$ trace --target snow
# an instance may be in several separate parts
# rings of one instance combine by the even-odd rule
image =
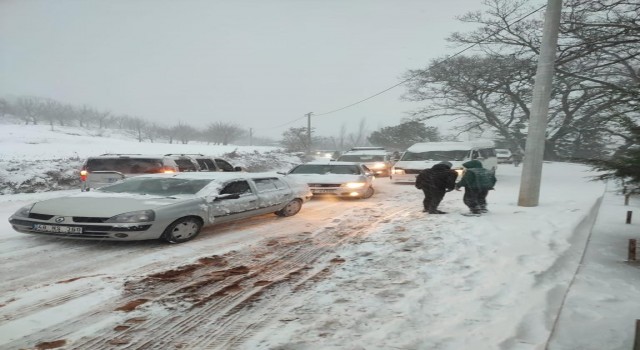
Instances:
[[[437,142],[417,143],[409,147],[406,151],[417,153],[433,151],[450,151],[471,150],[472,148],[487,147],[494,147],[493,141],[487,140],[474,140],[476,141],[461,142]]]
[[[3,262],[0,307],[1,314],[20,314],[22,308],[41,306],[38,312],[0,319],[0,346],[33,347],[41,335],[52,333],[50,326],[65,323],[122,293],[124,281],[192,262],[198,258],[231,251],[251,251],[265,246],[264,240],[299,235],[316,227],[340,226],[339,222],[351,222],[363,231],[358,237],[332,247],[329,273],[278,299],[262,300],[276,303],[264,323],[249,332],[235,348],[250,349],[480,349],[631,349],[638,310],[636,298],[640,289],[637,263],[627,262],[627,240],[637,236],[638,223],[625,224],[626,212],[640,209],[640,201],[634,197],[627,206],[616,184],[591,181],[594,174],[582,165],[563,163],[544,163],[540,204],[534,208],[517,206],[521,167],[500,164],[497,173],[498,183],[488,196],[489,214],[466,218],[461,192],[448,192],[439,208],[449,214],[431,215],[421,212],[422,193],[410,185],[395,184],[385,178],[375,179],[376,195],[365,201],[331,201],[315,200],[305,204],[299,214],[284,221],[262,219],[227,227],[226,231],[207,234],[187,244],[168,246],[148,243],[116,244],[58,240],[15,233],[6,220],[13,212],[29,202],[71,193],[71,191],[0,195],[0,258]],[[82,329],[57,329],[71,342],[111,330],[119,320],[147,312],[144,316],[171,314],[169,307],[151,303],[147,309],[124,315],[113,312]],[[1,150],[5,157],[28,160],[57,145],[38,142],[41,153]],[[27,270],[41,258],[53,262],[45,269]],[[91,259],[92,264],[77,271],[73,259]],[[393,216],[372,215],[379,208],[396,210]],[[75,275],[84,277],[67,283],[55,283]],[[52,297],[58,301],[49,308],[45,307]],[[65,139],[71,150],[74,141]],[[211,145],[212,153],[220,151]]]

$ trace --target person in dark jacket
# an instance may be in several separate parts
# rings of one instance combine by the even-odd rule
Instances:
[[[477,214],[488,212],[487,207],[486,198],[488,194],[488,191],[494,189],[496,178],[493,172],[483,168],[481,162],[477,160],[473,160],[463,163],[463,165],[466,169],[460,181],[455,185],[455,189],[458,190],[462,187],[466,189],[463,197],[463,201],[469,208],[472,214]]]
[[[437,209],[446,192],[453,190],[455,186],[455,181],[457,178],[457,172],[451,169],[451,162],[442,162],[433,166],[429,169],[422,170],[417,176],[415,186],[423,191],[425,197],[423,201],[424,211],[433,214],[444,214],[446,213]]]

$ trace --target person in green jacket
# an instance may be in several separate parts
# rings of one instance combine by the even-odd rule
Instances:
[[[460,181],[456,184],[455,189],[459,191],[462,186],[466,189],[463,197],[463,201],[469,208],[472,214],[477,214],[488,212],[487,207],[486,198],[488,194],[488,191],[493,189],[497,180],[493,172],[483,168],[481,162],[477,160],[472,160],[462,164],[466,169]]]

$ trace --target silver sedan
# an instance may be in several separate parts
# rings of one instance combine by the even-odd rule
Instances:
[[[132,178],[89,192],[82,192],[71,196],[46,200],[23,207],[10,217],[9,221],[15,230],[19,232],[68,238],[118,240],[135,240],[162,239],[171,243],[181,243],[194,238],[204,226],[236,220],[267,213],[274,213],[283,217],[295,215],[300,211],[302,204],[313,195],[306,184],[300,184],[275,173],[178,173],[149,175]]]

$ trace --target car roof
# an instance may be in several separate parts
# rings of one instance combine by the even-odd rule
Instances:
[[[353,147],[349,150],[351,151],[368,150],[381,150],[385,151],[387,150],[383,147],[379,146],[356,146],[358,147]]]
[[[383,150],[375,150],[371,149],[373,150],[356,150],[348,151],[341,155],[388,155],[388,152],[387,152]]]
[[[443,151],[469,150],[473,148],[494,148],[494,143],[490,140],[473,140],[475,141],[461,142],[435,142],[417,143],[409,147],[406,151],[415,152]]]
[[[161,159],[165,158],[166,156],[159,154],[100,154],[102,155],[86,157],[88,158],[86,159],[125,159],[129,158],[142,159],[156,158]]]
[[[180,173],[160,174],[149,174],[136,177],[137,178],[169,178],[192,179],[227,181],[237,179],[253,179],[271,177],[282,178],[283,176],[274,172],[249,173],[243,172],[178,172]]]
[[[306,164],[313,165],[359,165],[362,163],[360,162],[348,162],[340,161],[322,160],[318,160],[316,161],[312,161],[307,163],[301,164],[304,165],[308,165]]]

